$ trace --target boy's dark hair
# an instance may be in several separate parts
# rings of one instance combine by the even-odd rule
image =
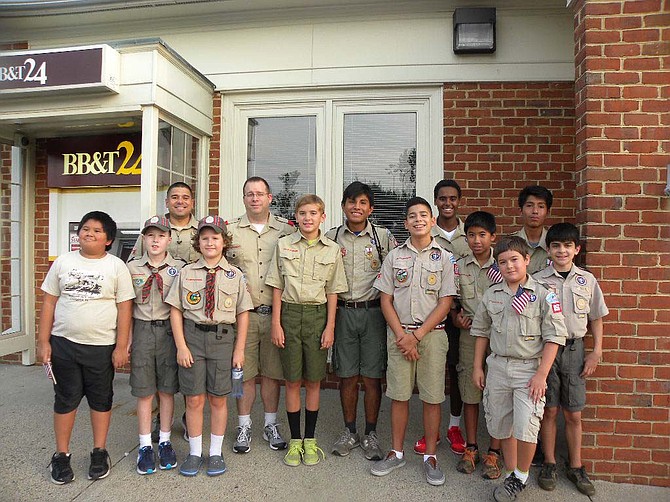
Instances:
[[[268,194],[272,194],[271,189],[268,182],[263,178],[259,176],[254,176],[250,177],[244,182],[243,187],[243,194],[245,193],[246,187],[248,183],[255,182],[262,182],[265,186],[268,193]]]
[[[432,206],[424,198],[416,196],[408,200],[405,205],[404,216],[407,217],[409,210],[412,206],[419,205],[423,205],[427,207],[432,217]]]
[[[516,251],[525,257],[530,256],[531,250],[530,248],[524,239],[518,236],[503,236],[495,246],[493,254],[495,260],[498,260],[499,255],[507,251]]]
[[[117,226],[114,220],[107,213],[100,211],[92,211],[85,214],[80,221],[78,225],[78,233],[87,221],[92,220],[99,222],[102,226],[108,240],[112,242],[104,247],[106,251],[110,250],[115,239],[117,230]]]
[[[460,199],[462,195],[462,191],[460,185],[456,181],[451,179],[447,180],[443,179],[436,184],[434,188],[434,200],[437,200],[439,192],[441,188],[449,187],[457,189],[458,197]]]
[[[374,206],[374,195],[370,186],[366,184],[359,181],[354,181],[345,188],[342,199],[341,204],[342,205],[346,204],[347,199],[355,200],[358,196],[363,195],[367,197],[371,206]]]
[[[546,203],[548,211],[551,207],[553,202],[553,196],[550,190],[543,186],[537,185],[534,185],[523,188],[520,192],[518,198],[518,205],[521,209],[526,203],[529,196],[533,196],[538,198],[542,200]]]
[[[578,228],[574,224],[565,222],[566,223],[558,223],[551,226],[547,233],[545,241],[548,248],[552,242],[573,242],[576,246],[580,245],[580,236]]]
[[[167,195],[165,196],[169,197],[172,190],[176,188],[184,188],[188,189],[192,197],[194,197],[193,188],[192,190],[191,186],[186,183],[181,181],[177,181],[177,182],[172,183],[169,187],[167,191]]]
[[[480,227],[492,234],[496,234],[496,221],[494,215],[485,211],[476,211],[467,216],[464,225],[464,230],[466,234],[471,227]]]

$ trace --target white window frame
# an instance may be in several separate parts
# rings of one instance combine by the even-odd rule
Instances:
[[[295,90],[267,92],[227,93],[222,95],[221,134],[222,138],[219,181],[220,195],[218,211],[224,217],[230,218],[243,214],[242,186],[247,177],[248,118],[312,115],[316,116],[316,138],[317,142],[316,163],[316,191],[325,201],[327,218],[323,229],[342,224],[340,204],[343,186],[343,139],[344,117],[346,113],[393,113],[404,112],[417,113],[417,144],[416,193],[432,203],[433,187],[443,176],[443,84],[433,85],[372,88],[343,89]]]

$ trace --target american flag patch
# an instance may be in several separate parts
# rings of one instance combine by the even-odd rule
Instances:
[[[503,278],[498,266],[497,263],[494,262],[488,269],[486,274],[488,278],[492,283],[497,284],[502,282]]]
[[[520,286],[517,291],[512,300],[512,308],[519,314],[521,314],[531,298],[531,295]]]

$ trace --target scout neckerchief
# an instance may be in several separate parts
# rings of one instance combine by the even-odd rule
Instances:
[[[152,285],[155,280],[158,291],[163,299],[163,280],[159,272],[169,266],[166,263],[157,268],[147,265],[151,272],[151,274],[144,284],[142,288],[142,300],[143,302],[149,297]]]
[[[205,314],[209,319],[213,319],[213,315],[215,303],[215,285],[216,273],[221,267],[217,266],[208,270],[206,278],[205,303]]]

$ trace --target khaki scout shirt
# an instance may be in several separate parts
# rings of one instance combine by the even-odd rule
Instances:
[[[188,263],[193,263],[200,257],[200,253],[196,252],[192,245],[192,238],[197,232],[198,220],[192,215],[187,225],[183,227],[178,227],[171,224],[171,236],[172,240],[168,246],[168,250],[175,259],[182,260]],[[134,247],[129,256],[128,261],[140,257],[144,254],[142,234],[140,235]],[[169,219],[169,214],[164,215]]]
[[[331,240],[320,234],[316,242],[310,246],[299,231],[291,235],[280,238],[268,272],[266,284],[273,287],[283,290],[282,300],[289,303],[319,305],[327,303],[327,294],[336,294],[346,292],[348,288],[339,246]]]
[[[339,295],[339,298],[348,301],[366,301],[375,299],[379,297],[379,291],[373,288],[373,284],[381,268],[382,262],[386,257],[391,249],[396,247],[397,243],[390,231],[383,227],[375,226],[375,231],[380,241],[381,257],[379,255],[372,228],[372,224],[368,221],[366,228],[357,235],[350,230],[346,224],[333,228],[326,233],[327,238],[335,240],[341,249],[346,277],[349,287],[348,291]]]
[[[443,230],[435,224],[431,231],[431,235],[441,247],[448,251],[457,259],[471,254],[472,253],[468,245],[464,228],[464,224],[459,218],[458,223],[450,242],[447,238]]]
[[[224,256],[217,265],[222,268],[216,273],[215,286],[215,305],[213,319],[209,319],[205,314],[205,308],[206,278],[209,267],[202,257],[192,264],[187,265],[181,270],[178,279],[174,281],[165,301],[183,312],[183,318],[202,324],[235,324],[237,314],[253,309],[251,297],[246,287],[246,281],[241,271],[228,263]]]
[[[544,228],[538,246],[534,248],[531,246],[531,257],[529,266],[527,268],[527,273],[531,275],[547,267],[549,262],[549,257],[546,242],[547,229]],[[513,234],[522,238],[530,245],[529,241],[524,228]]]
[[[599,319],[610,313],[604,301],[603,293],[594,276],[590,273],[574,265],[565,280],[551,265],[543,270],[534,274],[533,278],[550,291],[558,295],[562,308],[569,339],[585,337],[588,321]]]
[[[170,306],[164,302],[164,298],[167,296],[172,284],[182,268],[185,264],[183,261],[174,259],[169,252],[164,260],[160,263],[158,268],[164,264],[169,265],[158,272],[163,281],[163,294],[161,297],[155,279],[152,285],[149,296],[144,300],[142,298],[142,290],[144,285],[151,275],[153,267],[149,262],[148,256],[146,253],[140,258],[130,261],[127,265],[130,272],[136,297],[135,297],[133,309],[133,318],[144,321],[161,320],[165,320],[169,318],[170,310]]]
[[[490,338],[491,351],[500,356],[524,359],[533,359],[541,357],[545,342],[551,342],[565,346],[567,332],[557,295],[551,293],[528,275],[524,288],[532,296],[520,315],[513,309],[511,303],[516,291],[511,291],[505,282],[491,286],[485,293],[474,317],[470,331],[470,335]]]
[[[227,230],[232,236],[233,241],[226,253],[227,260],[242,270],[245,275],[254,306],[265,305],[272,305],[272,288],[265,283],[268,270],[279,238],[293,233],[297,230],[286,219],[270,214],[266,225],[260,234],[253,228],[246,214],[235,220],[227,223]]]
[[[479,263],[474,255],[470,255],[459,259],[457,263],[459,273],[458,277],[460,302],[466,316],[473,319],[477,308],[480,303],[485,292],[493,283],[486,274],[494,262],[493,253],[491,249],[491,255],[483,267],[480,267]]]
[[[439,246],[434,238],[430,245],[421,251],[416,250],[409,239],[391,251],[382,265],[382,271],[374,283],[374,287],[382,292],[393,296],[393,306],[402,324],[422,324],[438,304],[439,298],[457,295],[454,270],[453,255]]]

